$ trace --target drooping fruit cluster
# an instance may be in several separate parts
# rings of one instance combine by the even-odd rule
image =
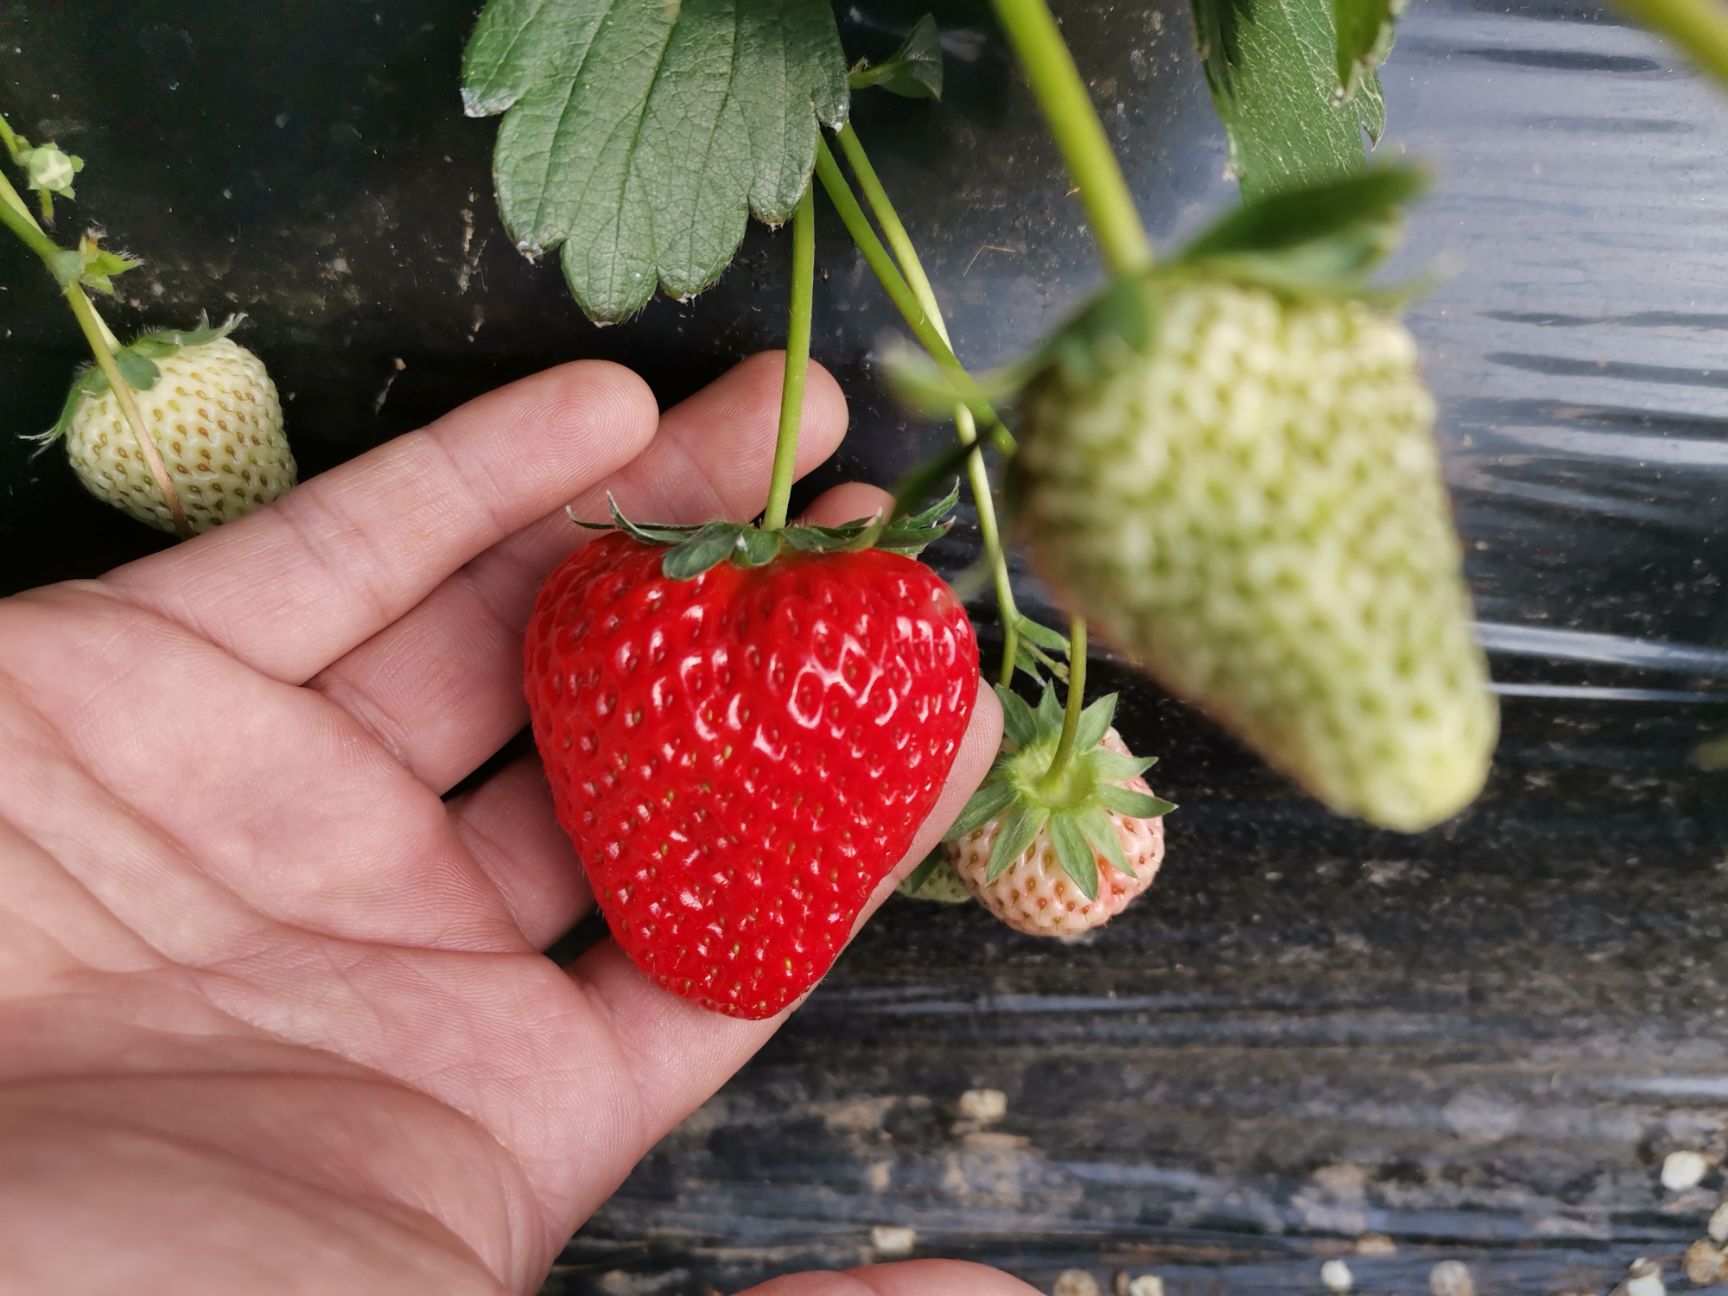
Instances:
[[[875,890],[902,859],[943,788],[971,715],[979,660],[971,624],[957,598],[932,571],[904,555],[876,550],[780,553],[777,534],[732,527],[738,536],[717,546],[739,560],[716,560],[684,580],[668,576],[705,542],[699,534],[681,549],[665,550],[625,534],[606,535],[568,558],[543,586],[526,637],[526,685],[537,745],[547,769],[560,822],[573,841],[615,939],[643,972],[674,993],[730,1016],[763,1019],[788,1007],[827,972]]]
[[[1419,830],[1459,811],[1483,784],[1498,726],[1483,655],[1472,636],[1470,603],[1432,431],[1435,407],[1418,373],[1415,345],[1403,327],[1360,302],[1338,297],[1304,298],[1180,269],[1138,281],[1141,339],[1112,335],[1097,340],[1082,366],[1052,363],[1025,393],[1025,446],[1013,465],[1025,529],[1039,566],[1073,607],[1172,691],[1202,706],[1335,810],[1396,829]]]

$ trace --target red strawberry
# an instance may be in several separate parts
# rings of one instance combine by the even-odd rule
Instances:
[[[548,773],[560,822],[573,841],[614,937],[642,971],[674,993],[729,1016],[765,1019],[790,1005],[828,972],[871,894],[910,848],[915,832],[933,808],[959,747],[976,697],[978,656],[972,628],[958,599],[932,571],[907,557],[885,551],[801,552],[831,543],[811,528],[776,534],[714,524],[671,551],[641,541],[684,538],[655,527],[606,536],[568,558],[543,586],[526,635],[526,683],[535,739]],[[678,559],[707,544],[696,562]]]

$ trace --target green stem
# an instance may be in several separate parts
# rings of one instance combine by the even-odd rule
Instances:
[[[1114,274],[1130,273],[1152,264],[1152,250],[1125,180],[1078,69],[1045,0],[994,0],[996,12],[1024,69],[1052,133],[1067,162],[1103,259]],[[1685,0],[1663,0],[1667,3],[1681,3]]]
[[[1716,0],[1620,0],[1620,6],[1631,18],[1673,40],[1706,71],[1722,82],[1728,83],[1728,18]]]
[[[819,140],[815,173],[858,249],[919,342],[955,384],[968,406],[977,411],[987,424],[993,441],[1005,454],[1013,451],[1014,439],[926,313],[885,246],[878,237],[825,142]]]
[[[915,298],[942,339],[951,346],[951,339],[938,301],[914,245],[850,122],[837,131],[837,140]],[[992,580],[1004,633],[999,681],[1005,688],[1012,683],[1019,649],[1019,613],[1012,589],[986,463],[981,449],[967,458],[968,479],[978,513],[981,538],[992,569]],[[954,416],[957,435],[964,445],[977,444],[976,418],[966,405],[958,404]]]
[[[128,424],[141,457],[166,502],[178,533],[184,538],[193,534],[177,491],[132,391],[113,356],[120,345],[79,283],[75,280],[62,285],[62,293],[77,322],[98,367],[106,378]],[[0,173],[0,222],[15,233],[44,263],[58,281],[57,260],[65,251],[45,235],[8,179]]]
[[[18,137],[4,117],[0,114],[0,145],[4,146],[7,154],[13,162],[17,161],[20,150],[20,142]]]
[[[763,520],[764,529],[777,530],[786,526],[791,491],[795,474],[795,461],[809,356],[813,309],[814,251],[814,186],[809,186],[800,200],[792,221],[792,269],[785,367],[777,438],[768,501]]]
[[[1073,756],[1079,719],[1084,706],[1087,657],[1087,637],[1084,617],[1074,616],[1070,622],[1069,675],[1063,724],[1057,748],[1045,778],[1048,785],[1058,785],[1066,772]]]

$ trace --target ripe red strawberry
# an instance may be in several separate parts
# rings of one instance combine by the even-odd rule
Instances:
[[[535,739],[548,773],[560,822],[572,839],[615,938],[640,969],[664,987],[705,1007],[741,1018],[767,1018],[789,1006],[828,971],[873,891],[902,858],[939,795],[968,723],[977,687],[978,655],[972,628],[958,599],[934,573],[906,556],[877,549],[814,553],[828,542],[811,528],[777,534],[715,524],[672,551],[642,541],[685,538],[655,527],[608,535],[568,558],[546,581],[526,635],[526,683]]]

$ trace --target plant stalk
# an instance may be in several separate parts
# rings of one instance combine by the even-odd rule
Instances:
[[[819,141],[815,173],[858,249],[919,342],[955,384],[967,404],[983,418],[998,449],[1011,454],[1015,440],[925,312],[885,246],[875,232],[824,139]]]
[[[798,203],[792,222],[792,268],[785,366],[777,437],[769,494],[762,526],[776,531],[786,526],[795,469],[796,453],[808,367],[813,309],[814,253],[814,196],[810,185]]]
[[[1081,76],[1046,0],[994,0],[994,8],[1028,77],[1029,82],[1076,185],[1100,253],[1113,274],[1125,274],[1145,268],[1152,263],[1152,250],[1125,180]]]
[[[937,298],[912,241],[850,122],[837,131],[838,143],[917,302],[945,343],[952,344]],[[1012,683],[1018,655],[1020,615],[1011,585],[987,468],[982,449],[967,457],[968,480],[978,514],[980,534],[992,569],[992,581],[1004,633],[999,681],[1005,688]],[[976,417],[965,404],[957,404],[954,415],[957,436],[966,445],[977,444]]]
[[[177,490],[135,399],[134,390],[124,378],[113,355],[120,345],[79,283],[74,280],[63,285],[62,293],[84,336],[96,364],[106,378],[131,431],[139,453],[168,506],[177,533],[184,539],[193,534]],[[0,222],[18,236],[44,263],[59,281],[54,260],[65,251],[47,237],[10,181],[0,173]],[[11,149],[11,135],[9,129],[5,141]]]
[[[1087,633],[1085,619],[1075,615],[1070,622],[1069,675],[1063,724],[1055,754],[1045,778],[1046,785],[1057,786],[1070,765],[1074,752],[1078,725],[1084,702],[1087,659]]]

